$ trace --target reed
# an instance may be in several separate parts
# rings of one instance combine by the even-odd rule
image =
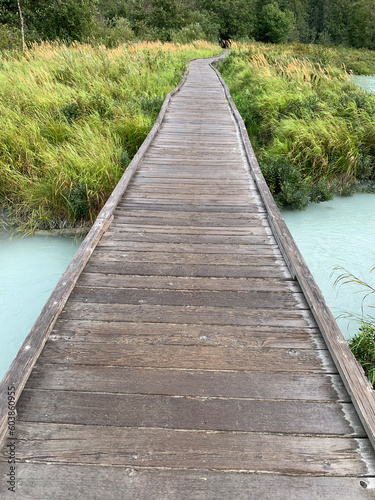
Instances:
[[[185,45],[154,42],[143,42],[119,46],[113,49],[75,43],[68,47],[57,42],[34,45],[25,54],[5,52],[0,56],[0,207],[7,208],[13,228],[28,232],[38,229],[50,229],[76,225],[88,221],[93,221],[120,178],[124,170],[152,127],[166,94],[178,83],[190,58],[215,55],[222,49],[203,41]]]
[[[375,96],[367,94],[356,87],[350,80],[350,68],[363,66],[369,51],[353,51],[341,48],[314,47],[298,44],[277,46],[255,43],[251,44],[236,44],[230,55],[222,64],[220,68],[230,88],[237,106],[244,119],[263,172],[279,206],[288,205],[302,210],[312,201],[323,201],[332,197],[334,193],[351,194],[357,189],[372,189],[375,171],[375,150],[373,141],[375,134]],[[366,62],[368,71],[375,70],[375,57],[371,53]]]

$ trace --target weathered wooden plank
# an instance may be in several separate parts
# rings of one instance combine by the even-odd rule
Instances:
[[[91,273],[84,271],[77,282],[76,287],[85,286],[112,287],[125,288],[141,288],[175,290],[195,290],[202,291],[206,290],[219,291],[235,291],[286,292],[291,293],[300,292],[299,286],[293,281],[274,278],[206,278],[184,277],[154,276],[141,276]]]
[[[147,275],[179,277],[224,277],[255,278],[272,277],[290,279],[292,278],[285,266],[267,266],[221,265],[187,264],[171,264],[138,262],[130,262],[108,261],[108,262],[96,260],[88,263],[86,267],[86,271],[93,273],[97,272],[101,273],[116,274],[131,274],[145,276]]]
[[[212,500],[237,498],[237,500],[266,499],[277,496],[278,500],[325,500],[338,498],[342,500],[369,500],[373,498],[375,486],[374,478],[307,476],[292,476],[269,473],[265,474],[202,470],[198,471],[181,469],[167,470],[156,470],[130,467],[108,466],[103,468],[92,465],[42,464],[20,462],[17,467],[17,500],[28,500],[32,498],[63,500],[67,500],[67,489],[74,492],[75,500],[102,500],[104,491],[106,500],[132,500],[136,499],[161,500]],[[4,500],[14,499],[14,494],[3,490],[0,485],[0,492]],[[6,464],[0,462],[0,474],[3,478],[9,471]]]
[[[174,227],[182,226],[207,227],[211,224],[217,227],[227,228],[236,227],[244,228],[264,226],[267,227],[267,223],[263,223],[260,219],[251,221],[247,220],[235,219],[232,220],[228,219],[221,220],[216,217],[208,218],[204,218],[199,216],[195,217],[193,216],[189,221],[188,217],[184,218],[173,218],[161,216],[149,215],[145,215],[144,217],[131,215],[125,215],[117,213],[114,219],[116,225],[124,224],[135,225],[139,224],[140,227],[151,225],[157,226],[166,225],[171,225],[172,220]]]
[[[221,253],[217,254],[213,253],[177,252],[167,252],[166,250],[159,252],[155,251],[151,252],[143,252],[141,247],[136,251],[118,251],[115,249],[98,249],[91,258],[91,264],[98,264],[102,262],[111,263],[127,263],[138,262],[151,264],[155,263],[166,264],[200,265],[205,264],[208,266],[242,266],[277,267],[285,265],[283,260],[273,255],[258,255],[234,254]]]
[[[218,206],[207,203],[208,204],[197,204],[189,203],[179,204],[175,202],[166,205],[164,199],[162,203],[158,200],[152,203],[141,200],[135,203],[127,201],[123,201],[119,202],[118,207],[121,207],[127,210],[135,209],[140,210],[138,209],[146,210],[144,209],[161,210],[170,210],[188,212],[218,212]],[[229,213],[233,212],[240,213],[254,213],[265,212],[264,208],[256,203],[250,203],[235,206],[233,205],[220,205],[220,211],[224,213]]]
[[[132,251],[153,252],[161,252],[161,251],[174,253],[181,252],[200,254],[242,254],[250,256],[259,255],[281,257],[278,247],[270,243],[269,245],[261,244],[252,245],[250,244],[224,244],[214,243],[210,244],[200,243],[195,244],[187,243],[179,243],[167,242],[163,243],[157,242],[143,242],[141,243],[125,239],[113,239],[113,232],[111,236],[108,234],[102,237],[97,246],[98,249],[114,249],[118,251]]]
[[[318,330],[313,328],[278,328],[254,326],[255,327],[224,325],[205,325],[162,323],[127,323],[111,321],[111,322],[83,320],[64,320],[60,319],[56,324],[49,338],[53,340],[62,339],[69,341],[90,342],[101,342],[129,344],[162,344],[228,346],[233,347],[275,347],[291,349],[327,349]]]
[[[122,230],[121,227],[115,228],[114,227],[106,231],[106,235],[115,241],[131,241],[136,242],[140,241],[145,242],[174,243],[178,244],[182,243],[201,244],[219,244],[228,245],[232,244],[247,245],[255,245],[276,244],[273,236],[264,235],[236,236],[215,235],[207,234],[196,235],[186,234],[178,234],[158,233],[154,232],[150,233],[142,232],[127,232]]]
[[[313,435],[334,435],[362,437],[366,436],[351,403],[308,402],[294,400],[283,401],[213,398],[184,397],[178,396],[97,393],[74,391],[47,391],[36,389],[24,389],[17,406],[18,414],[17,421],[72,424],[101,425],[105,422],[107,426],[124,427],[145,427],[196,430],[306,434]]]
[[[217,227],[211,225],[203,226],[192,226],[184,227],[168,225],[169,226],[161,225],[153,225],[149,224],[145,225],[131,224],[123,224],[120,222],[113,221],[111,224],[111,229],[120,229],[123,233],[124,231],[131,232],[145,232],[143,233],[151,232],[173,234],[186,234],[211,235],[209,234],[228,236],[237,236],[244,235],[242,236],[257,235],[273,235],[269,227],[261,225],[254,227],[249,226]]]
[[[99,349],[98,343],[81,342],[72,342],[56,341],[48,340],[39,360],[43,363],[136,367],[175,368],[192,369],[249,371],[278,372],[315,372],[336,373],[336,370],[326,351],[308,350],[261,348],[244,348],[201,346],[122,344],[113,344],[102,342]]]
[[[371,455],[371,446],[367,439],[356,438],[312,437],[268,434],[197,431],[180,431],[164,429],[133,429],[103,426],[31,423],[18,422],[18,456],[20,461],[26,460],[36,462],[117,465],[155,467],[191,468],[244,470],[287,473],[322,474],[328,476],[345,475],[373,476],[375,472],[374,460]],[[367,463],[358,459],[360,453],[368,458]]]
[[[133,187],[143,186],[144,187],[150,186],[155,188],[156,186],[167,187],[177,186],[180,188],[187,187],[192,189],[204,185],[211,185],[215,187],[221,187],[225,181],[231,189],[240,187],[245,183],[253,193],[257,189],[246,175],[235,175],[235,172],[226,178],[224,173],[217,172],[217,176],[213,178],[211,174],[207,177],[192,175],[194,173],[185,172],[181,167],[180,172],[159,172],[158,176],[147,174],[147,170],[144,165],[144,171],[140,170],[137,175],[132,184]],[[155,173],[154,167],[150,167],[151,172]]]
[[[202,291],[135,289],[124,288],[126,289],[103,287],[89,287],[82,286],[74,288],[70,296],[70,300],[83,303],[112,304],[139,304],[162,305],[185,306],[197,306],[230,307],[238,309],[241,315],[241,308],[260,308],[265,309],[269,308],[290,309],[308,309],[303,294],[299,293],[268,292],[234,291]]]
[[[243,182],[237,186],[212,184],[208,185],[205,181],[200,180],[200,182],[190,185],[186,184],[180,185],[176,183],[172,184],[161,184],[157,185],[153,184],[137,183],[132,183],[129,187],[128,194],[135,191],[143,195],[153,194],[160,195],[178,195],[182,196],[197,195],[203,195],[223,196],[223,197],[236,195],[247,196],[252,194],[252,192],[256,192],[256,188],[251,186],[247,183]]]
[[[256,213],[256,212],[247,213],[237,212],[221,212],[219,208],[217,212],[182,211],[164,210],[154,210],[150,209],[140,210],[134,209],[130,210],[124,209],[120,206],[116,210],[116,216],[129,217],[137,218],[138,217],[156,217],[170,220],[170,222],[184,220],[193,220],[202,221],[206,220],[210,223],[215,222],[219,224],[223,222],[245,221],[250,225],[262,224],[267,225],[266,218],[266,214],[263,212]]]
[[[248,398],[257,399],[320,401],[349,403],[350,399],[339,376],[313,373],[285,372],[273,373],[206,370],[187,370],[175,369],[124,367],[112,367],[102,366],[41,364],[37,363],[26,385],[26,389],[55,390],[97,392],[132,394],[153,394],[177,396]]]
[[[81,320],[84,312],[84,318],[88,320],[136,322],[160,323],[189,324],[222,325],[254,326],[291,327],[315,327],[316,324],[311,315],[306,310],[260,309],[236,308],[236,311],[230,308],[201,306],[188,306],[190,307],[141,304],[137,305],[117,304],[86,304],[69,300],[60,316],[63,319],[72,319]]]

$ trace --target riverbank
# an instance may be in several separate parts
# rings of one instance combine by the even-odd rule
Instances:
[[[330,200],[335,194],[350,195],[359,190],[370,192],[375,191],[375,95],[367,94],[350,81],[350,71],[375,72],[375,58],[371,51],[357,51],[299,44],[283,45],[259,44],[237,44],[220,66],[220,70],[228,84],[235,102],[246,124],[256,154],[266,180],[279,207],[287,206],[301,210],[306,208],[309,203]]]

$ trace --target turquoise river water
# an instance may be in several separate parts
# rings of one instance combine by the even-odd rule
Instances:
[[[16,237],[10,239],[8,234],[0,232],[0,380],[1,380],[24,340],[56,284],[70,262],[79,246],[79,242],[71,238],[43,236],[26,237],[22,238]]]
[[[330,201],[319,204],[312,204],[304,212],[283,210],[282,214],[302,254],[325,298],[343,333],[346,338],[356,332],[356,322],[349,318],[338,316],[348,313],[361,315],[362,301],[364,294],[359,292],[361,288],[354,284],[344,284],[334,288],[334,281],[342,272],[336,272],[331,276],[335,266],[342,266],[353,274],[369,283],[375,284],[375,273],[369,274],[370,270],[375,264],[375,194],[357,194],[352,197],[336,197]],[[369,296],[364,303],[364,311],[375,316],[375,311],[371,309],[371,304],[375,304],[374,296]]]

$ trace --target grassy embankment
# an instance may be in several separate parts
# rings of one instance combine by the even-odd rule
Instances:
[[[13,227],[29,233],[37,229],[58,229],[79,224],[85,221],[93,221],[120,178],[124,170],[152,127],[166,94],[177,85],[185,69],[185,64],[190,58],[211,56],[220,52],[220,48],[206,42],[197,42],[187,45],[152,43],[135,43],[113,49],[78,44],[68,47],[56,43],[37,45],[25,54],[3,53],[0,59],[0,207],[9,210]]]
[[[287,45],[258,44],[236,44],[229,57],[221,64],[220,69],[231,90],[232,95],[245,122],[262,170],[277,203],[281,207],[285,205],[300,209],[306,208],[309,203],[331,199],[335,193],[349,195],[362,188],[374,192],[375,156],[375,95],[366,94],[350,81],[350,73],[375,74],[375,54],[370,51],[297,44]]]

